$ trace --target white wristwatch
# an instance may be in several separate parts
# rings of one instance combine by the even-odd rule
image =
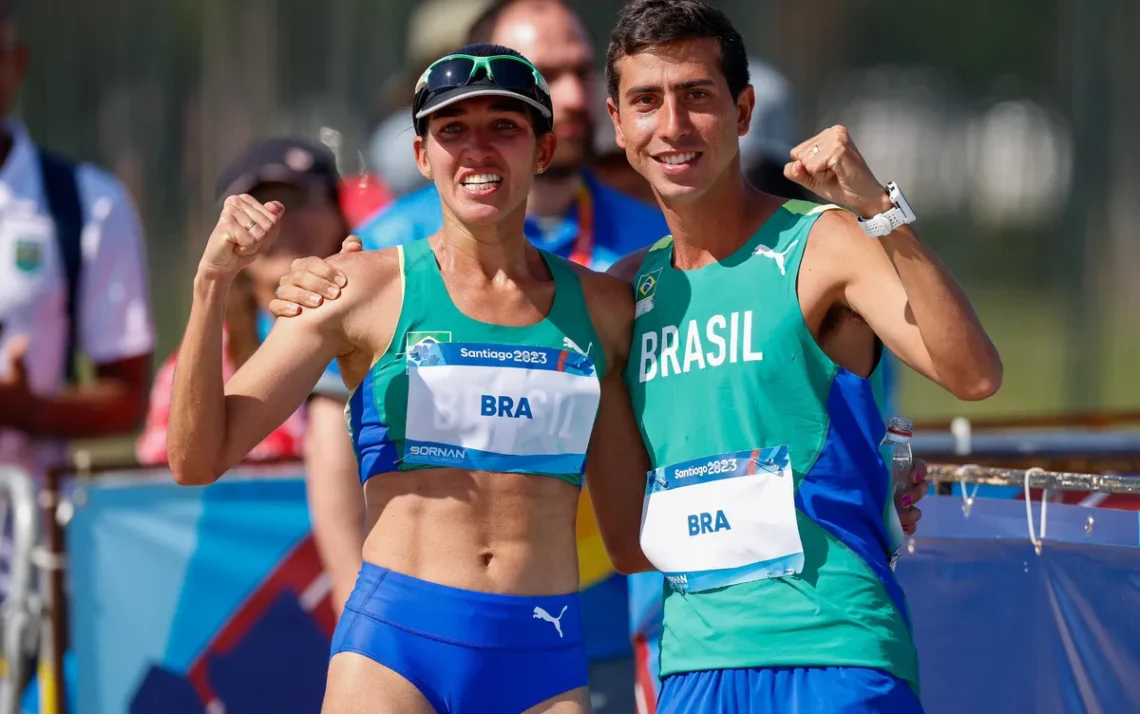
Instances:
[[[885,236],[903,226],[914,222],[916,217],[898,186],[895,182],[888,182],[886,186],[888,197],[895,207],[884,213],[880,213],[869,219],[859,218],[858,223],[869,237],[880,237]]]

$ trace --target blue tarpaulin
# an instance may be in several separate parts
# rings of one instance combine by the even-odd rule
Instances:
[[[220,704],[230,713],[319,709],[331,627],[326,585],[310,534],[302,479],[228,480],[207,489],[184,489],[166,482],[112,481],[87,486],[68,531],[73,641],[77,661],[79,714],[204,712]],[[1024,500],[977,498],[967,518],[960,497],[931,497],[924,500],[920,535],[902,557],[897,572],[907,594],[920,655],[923,701],[929,714],[1047,714],[1140,712],[1140,518],[1137,513],[1050,503],[1044,546],[1039,556],[1031,544]],[[1041,527],[1040,502],[1032,504],[1035,526]]]
[[[920,654],[923,701],[928,714],[1055,714],[1083,712],[1113,714],[1140,711],[1140,520],[1137,513],[1049,503],[1046,536],[1039,556],[1028,538],[1029,528],[1024,501],[977,499],[966,517],[959,497],[930,497],[922,503],[924,515],[913,553],[905,553],[896,570],[908,597]],[[1034,527],[1041,528],[1040,502],[1032,503]]]

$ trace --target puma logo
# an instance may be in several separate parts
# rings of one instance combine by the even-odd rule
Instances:
[[[563,345],[565,349],[570,349],[584,357],[589,357],[589,352],[592,348],[592,341],[584,352],[570,337],[563,337]]]
[[[552,617],[543,607],[535,606],[533,613],[533,618],[543,620],[554,625],[560,638],[564,638],[560,622],[569,606],[563,606],[562,610],[557,618]]]
[[[786,275],[786,268],[785,261],[786,257],[795,247],[799,243],[799,238],[790,244],[783,252],[777,252],[765,245],[761,245],[756,248],[753,254],[772,259],[779,268],[781,275]]]

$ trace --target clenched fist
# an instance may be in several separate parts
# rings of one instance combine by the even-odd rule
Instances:
[[[284,212],[284,205],[275,201],[263,204],[247,194],[229,196],[225,201],[218,222],[208,240],[205,251],[199,266],[199,273],[219,277],[232,277],[270,249],[276,239],[277,229]]]
[[[825,130],[791,150],[791,160],[784,168],[785,177],[799,184],[830,202],[851,208],[866,219],[893,208],[886,190],[877,180],[845,128],[838,125]]]

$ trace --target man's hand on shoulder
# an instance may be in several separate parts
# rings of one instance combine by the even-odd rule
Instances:
[[[276,292],[276,299],[271,302],[269,308],[274,317],[292,317],[300,314],[303,307],[314,308],[320,306],[325,299],[336,300],[340,295],[340,291],[347,283],[347,276],[332,264],[332,258],[307,257],[293,260],[291,272],[282,277]],[[363,248],[361,240],[357,235],[349,235],[342,244],[340,255],[362,252]]]

